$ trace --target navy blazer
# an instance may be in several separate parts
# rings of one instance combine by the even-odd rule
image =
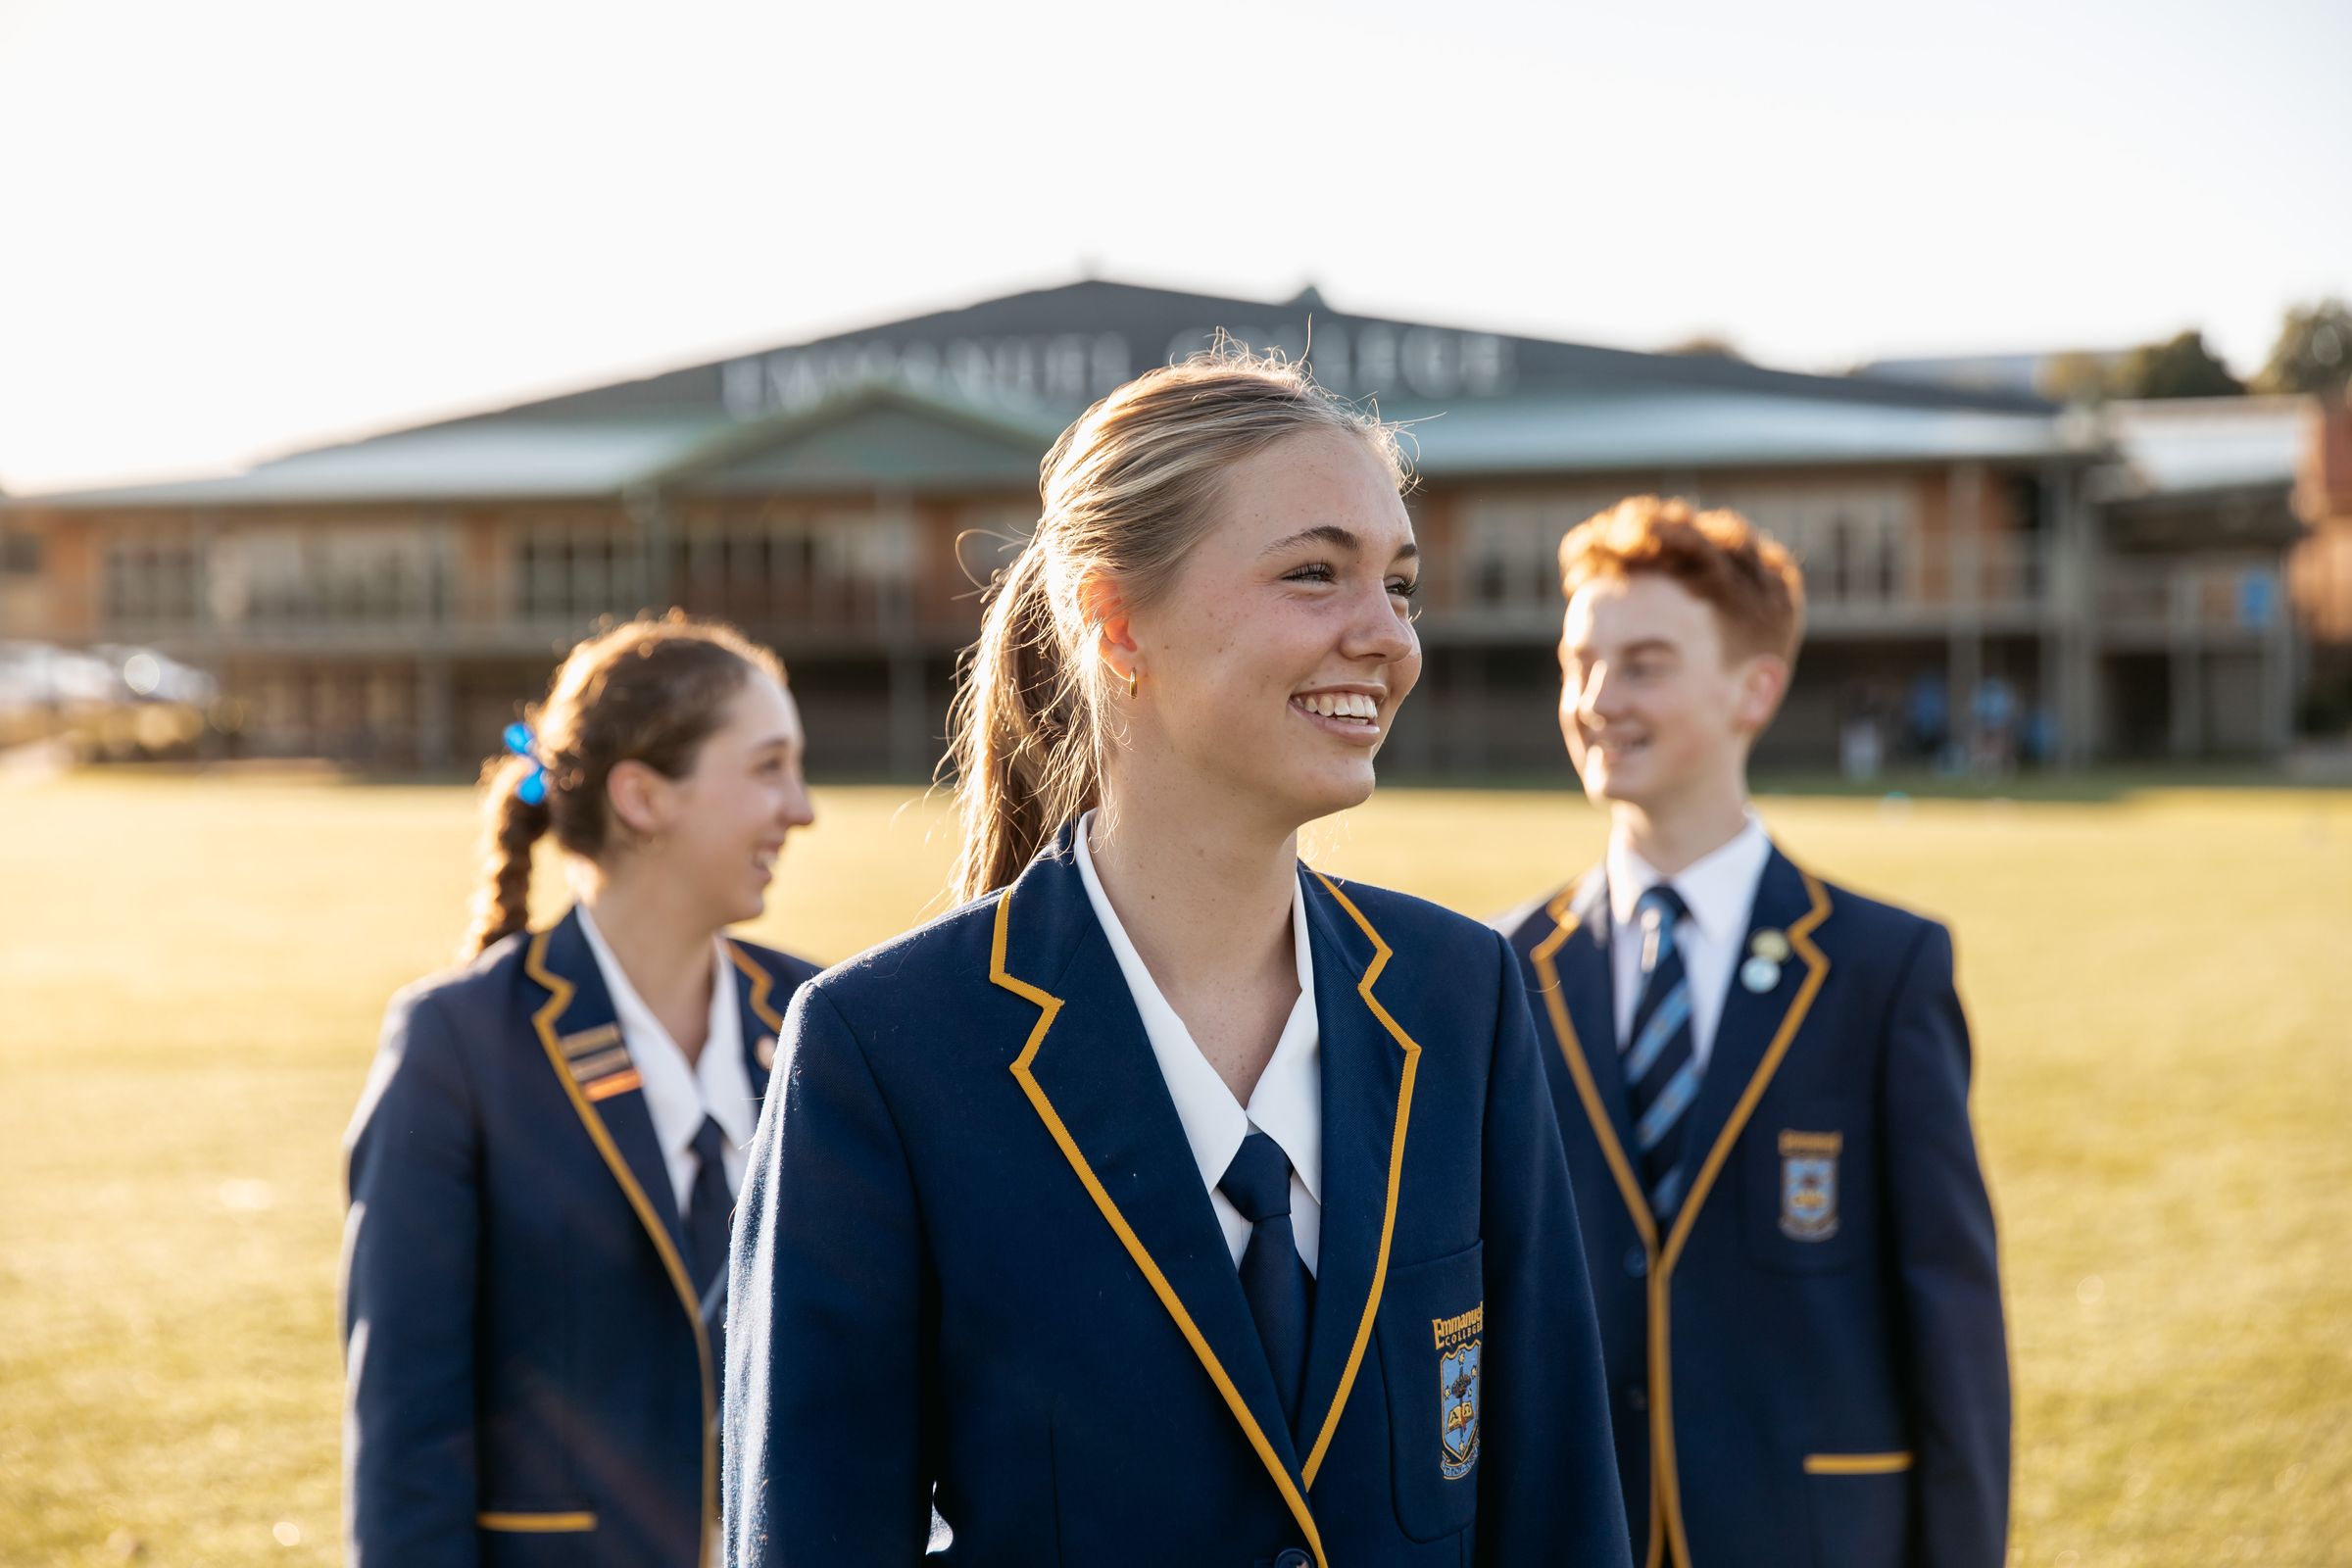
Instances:
[[[1999,1568],[2005,1556],[2011,1404],[1992,1218],[1968,1114],[1969,1046],[1944,927],[1818,881],[1774,851],[1761,877],[1742,960],[1763,932],[1765,949],[1787,954],[1764,991],[1733,979],[1685,1138],[1693,1176],[1671,1225],[1657,1224],[1627,1152],[1635,1147],[1615,1038],[1608,893],[1599,871],[1510,921],[1509,939],[1526,965],[1569,1153],[1614,1398],[1619,1459],[1639,1559],[1652,1568]]]
[[[944,1563],[1010,1568],[1169,1568],[1629,1563],[1595,1335],[1565,1166],[1515,963],[1493,932],[1420,901],[1301,871],[1321,1039],[1322,1234],[1299,1430],[1289,1429],[1230,1252],[1121,971],[1085,893],[1065,829],[1011,885],[825,974],[798,996],[786,1019],[787,1079],[767,1103],[737,1213],[725,1420],[728,1559],[739,1568],[915,1564],[940,1514]]]
[[[418,983],[396,996],[347,1142],[349,1208],[344,1263],[347,1547],[351,1568],[457,1568],[461,1565],[597,1563],[703,1568],[715,1502],[715,1301],[698,1301],[682,1260],[683,1233],[670,1179],[599,967],[574,912],[548,931],[505,939],[456,974]],[[815,968],[797,957],[731,940],[753,1093],[764,1095],[782,1005]]]

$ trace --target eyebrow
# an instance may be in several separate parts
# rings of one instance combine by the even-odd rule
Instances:
[[[1660,652],[1671,654],[1679,653],[1679,646],[1669,640],[1660,638],[1644,638],[1616,651],[1616,658],[1624,659],[1649,653]],[[1564,644],[1565,652],[1583,658],[1595,650],[1591,644]]]
[[[1260,557],[1272,556],[1307,543],[1322,543],[1355,554],[1362,553],[1363,543],[1355,533],[1340,525],[1327,523],[1313,526],[1285,537],[1266,547]],[[1396,552],[1393,560],[1399,561],[1417,559],[1420,553],[1416,542],[1406,541]]]

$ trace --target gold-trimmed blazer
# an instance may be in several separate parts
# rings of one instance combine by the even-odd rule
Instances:
[[[2005,1558],[2011,1402],[1993,1219],[1969,1119],[1970,1044],[1953,978],[1952,941],[1942,925],[1821,881],[1775,850],[1767,861],[1686,1134],[1687,1195],[1671,1216],[1653,1215],[1642,1182],[1615,1031],[1608,892],[1600,870],[1500,922],[1523,962],[1566,1144],[1606,1359],[1636,1561],[1647,1568],[1999,1568]]]
[[[607,987],[574,913],[551,928],[498,943],[460,972],[412,986],[395,998],[347,1143],[348,1212],[341,1293],[346,1367],[346,1544],[351,1568],[526,1568],[540,1564],[704,1568],[715,1528],[717,1387],[723,1298],[698,1298],[683,1261],[684,1235],[666,1166]],[[748,942],[729,942],[752,1092],[764,1095],[784,1005],[815,966]]]
[[[841,1562],[914,1565],[938,1524],[949,1565],[1310,1568],[1528,1563],[1627,1564],[1625,1534],[1572,1198],[1516,965],[1495,934],[1427,903],[1301,870],[1321,1024],[1322,1240],[1299,1426],[1288,1427],[1226,1244],[1122,975],[1084,891],[1065,829],[1011,886],[825,974],[797,998],[737,1216],[725,1419],[728,1559],[740,1568]]]

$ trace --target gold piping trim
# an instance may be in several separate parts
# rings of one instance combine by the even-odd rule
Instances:
[[[1803,1460],[1803,1470],[1807,1475],[1841,1476],[1894,1474],[1908,1471],[1913,1467],[1914,1455],[1908,1451],[1879,1453],[1820,1453],[1808,1455]]]
[[[1661,1250],[1646,1197],[1634,1177],[1567,1014],[1554,956],[1579,923],[1569,908],[1575,889],[1564,890],[1547,908],[1557,929],[1531,952],[1544,985],[1545,1003],[1572,1076],[1643,1246],[1646,1260],[1651,1439],[1651,1523],[1645,1568],[1660,1568],[1669,1548],[1675,1568],[1690,1568],[1690,1553],[1681,1513],[1673,1439],[1670,1371],[1671,1277],[1697,1215],[1736,1141],[1804,1020],[1828,971],[1830,962],[1809,938],[1831,911],[1826,890],[1815,877],[1799,870],[1812,906],[1786,932],[1808,971],[1765,1054],[1698,1171]]]
[[[1373,1277],[1353,1344],[1322,1427],[1300,1473],[1310,1491],[1349,1396],[1373,1330],[1377,1310],[1384,1293],[1398,1203],[1402,1162],[1421,1048],[1395,1020],[1373,995],[1373,986],[1392,956],[1392,951],[1365,917],[1329,877],[1316,870],[1316,877],[1373,944],[1376,955],[1356,986],[1359,997],[1404,1053],[1390,1156],[1384,1213]]]
[[[730,956],[737,968],[751,981],[750,1005],[770,1031],[780,1034],[783,1024],[782,1016],[773,1008],[768,1000],[773,984],[772,976],[731,939],[726,944]]]
[[[1693,1180],[1650,1279],[1653,1471],[1677,1567],[1690,1568],[1690,1559],[1680,1505],[1672,1425],[1669,1343],[1671,1313],[1668,1293],[1672,1275],[1694,1222],[1728,1155],[1789,1047],[1828,973],[1829,961],[1811,940],[1811,934],[1830,913],[1830,901],[1821,882],[1799,870],[1811,901],[1810,908],[1787,929],[1788,940],[1809,970],[1767,1050]]]
[[[1329,1568],[1316,1527],[1304,1499],[1220,1362],[1178,1297],[1090,1165],[1032,1073],[1032,1062],[1064,1003],[1061,999],[1007,973],[1005,962],[1011,891],[1008,887],[999,900],[992,942],[990,981],[1040,1007],[1040,1016],[1010,1070],[1068,1163],[1205,1369],[1305,1535],[1319,1568]]]
[[[573,998],[574,986],[545,966],[545,954],[553,931],[534,934],[525,956],[525,974],[550,992],[549,1000],[533,1014],[532,1023],[573,1108],[616,1180],[656,1248],[688,1317],[698,1353],[703,1400],[703,1522],[696,1562],[709,1560],[710,1525],[717,1510],[715,1403],[711,1351],[701,1314],[699,1298],[662,1220],[622,1157],[601,1116],[567,1069],[555,1025]]]
[[[592,1531],[597,1528],[597,1517],[593,1512],[561,1513],[484,1512],[476,1514],[476,1524],[480,1529],[499,1532],[532,1534],[575,1533]]]
[[[1657,1231],[1645,1195],[1633,1173],[1611,1117],[1602,1103],[1589,1062],[1567,1009],[1555,955],[1581,923],[1571,907],[1577,889],[1574,884],[1562,890],[1546,908],[1556,930],[1531,950],[1548,1014],[1569,1071],[1602,1152],[1643,1248],[1645,1280],[1655,1279],[1659,1267]],[[1653,1439],[1653,1457],[1645,1568],[1660,1568],[1665,1531],[1663,1525]]]

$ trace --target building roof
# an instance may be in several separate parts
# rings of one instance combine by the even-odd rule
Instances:
[[[85,509],[592,498],[652,486],[708,491],[817,492],[861,487],[1028,487],[1054,435],[1093,400],[1151,367],[1208,345],[1216,331],[1306,361],[1325,385],[1414,425],[1426,474],[2038,457],[2068,450],[2053,405],[2021,393],[1781,371],[1717,357],[1651,354],[1330,312],[1312,290],[1288,303],[1235,300],[1091,279],[297,454],[225,477],[15,498],[13,506]]]
[[[2108,477],[2109,493],[2121,497],[2255,488],[2292,489],[2307,447],[2316,411],[2313,400],[2301,396],[2250,397],[2123,401],[2107,406],[2103,416],[2121,457],[2121,471]]]

